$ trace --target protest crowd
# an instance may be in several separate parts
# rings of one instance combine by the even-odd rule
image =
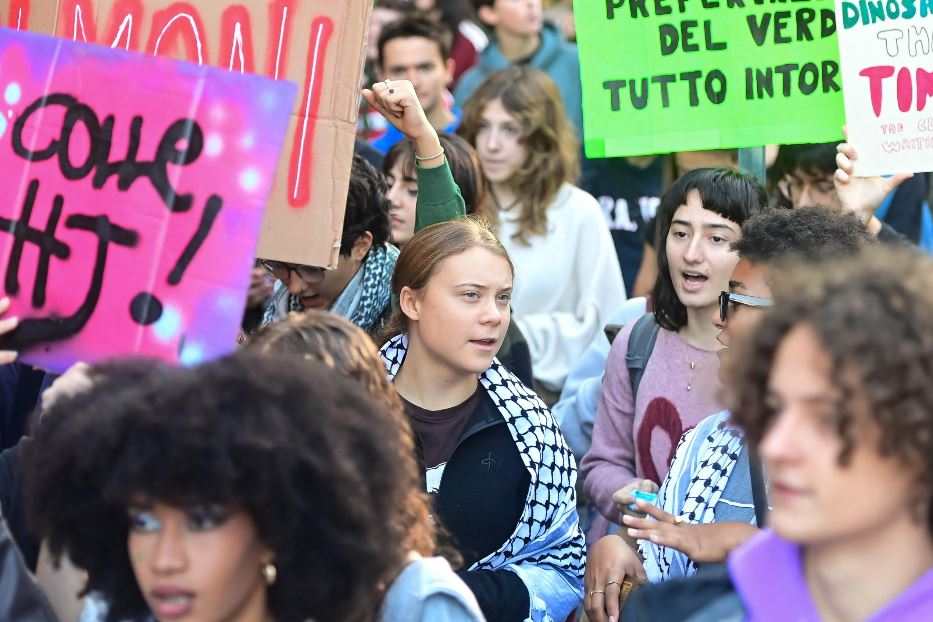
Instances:
[[[133,345],[56,370],[29,356],[54,329],[29,324],[8,274],[17,242],[0,244],[6,291],[0,307],[0,622],[210,621],[306,622],[932,621],[933,617],[933,228],[930,172],[859,175],[858,164],[870,154],[836,126],[825,130],[838,141],[759,145],[760,171],[745,168],[745,147],[597,158],[584,152],[585,105],[572,2],[561,0],[375,0],[363,56],[354,152],[335,210],[343,218],[328,265],[312,265],[256,250],[225,355],[178,361],[134,355]],[[187,151],[217,152],[211,138],[189,133],[186,146],[128,180],[125,163],[93,176],[95,184],[182,183],[163,168],[186,165]],[[157,302],[134,298],[134,317],[145,326]],[[168,188],[164,203],[181,215],[193,202]],[[42,242],[40,264],[58,258],[53,242]],[[112,233],[110,253],[136,242]],[[39,228],[21,234],[39,251]],[[212,324],[211,307],[201,306],[198,321]],[[58,160],[72,158],[63,132]],[[12,192],[25,192],[19,178],[7,177]],[[4,229],[23,227],[0,213]]]

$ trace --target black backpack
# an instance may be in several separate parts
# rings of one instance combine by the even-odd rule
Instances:
[[[629,337],[626,360],[629,371],[633,402],[646,366],[652,352],[661,327],[656,321],[653,313],[646,313],[636,321]],[[606,335],[611,345],[622,328],[620,325],[608,325],[605,330]]]

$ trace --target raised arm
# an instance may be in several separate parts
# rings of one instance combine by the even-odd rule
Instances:
[[[464,200],[452,176],[435,129],[428,121],[415,92],[413,85],[407,79],[374,83],[371,89],[363,89],[363,96],[371,106],[386,118],[388,122],[405,135],[414,147],[418,185],[415,225],[415,233],[428,226],[462,217],[466,212]]]

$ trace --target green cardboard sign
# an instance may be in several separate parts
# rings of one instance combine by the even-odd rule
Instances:
[[[585,152],[591,158],[795,143],[823,142],[841,139],[844,111],[833,0],[575,0],[574,7],[582,76]]]

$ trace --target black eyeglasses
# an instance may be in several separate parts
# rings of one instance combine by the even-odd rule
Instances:
[[[760,297],[744,295],[725,291],[722,291],[719,297],[719,308],[720,318],[722,322],[728,321],[730,304],[733,310],[738,304],[759,308],[764,308],[773,306],[774,302],[769,299]]]
[[[261,260],[260,262],[264,269],[277,279],[287,282],[290,277],[290,274],[293,270],[301,279],[307,283],[318,283],[324,280],[325,273],[325,269],[320,267],[302,265],[270,260]]]

